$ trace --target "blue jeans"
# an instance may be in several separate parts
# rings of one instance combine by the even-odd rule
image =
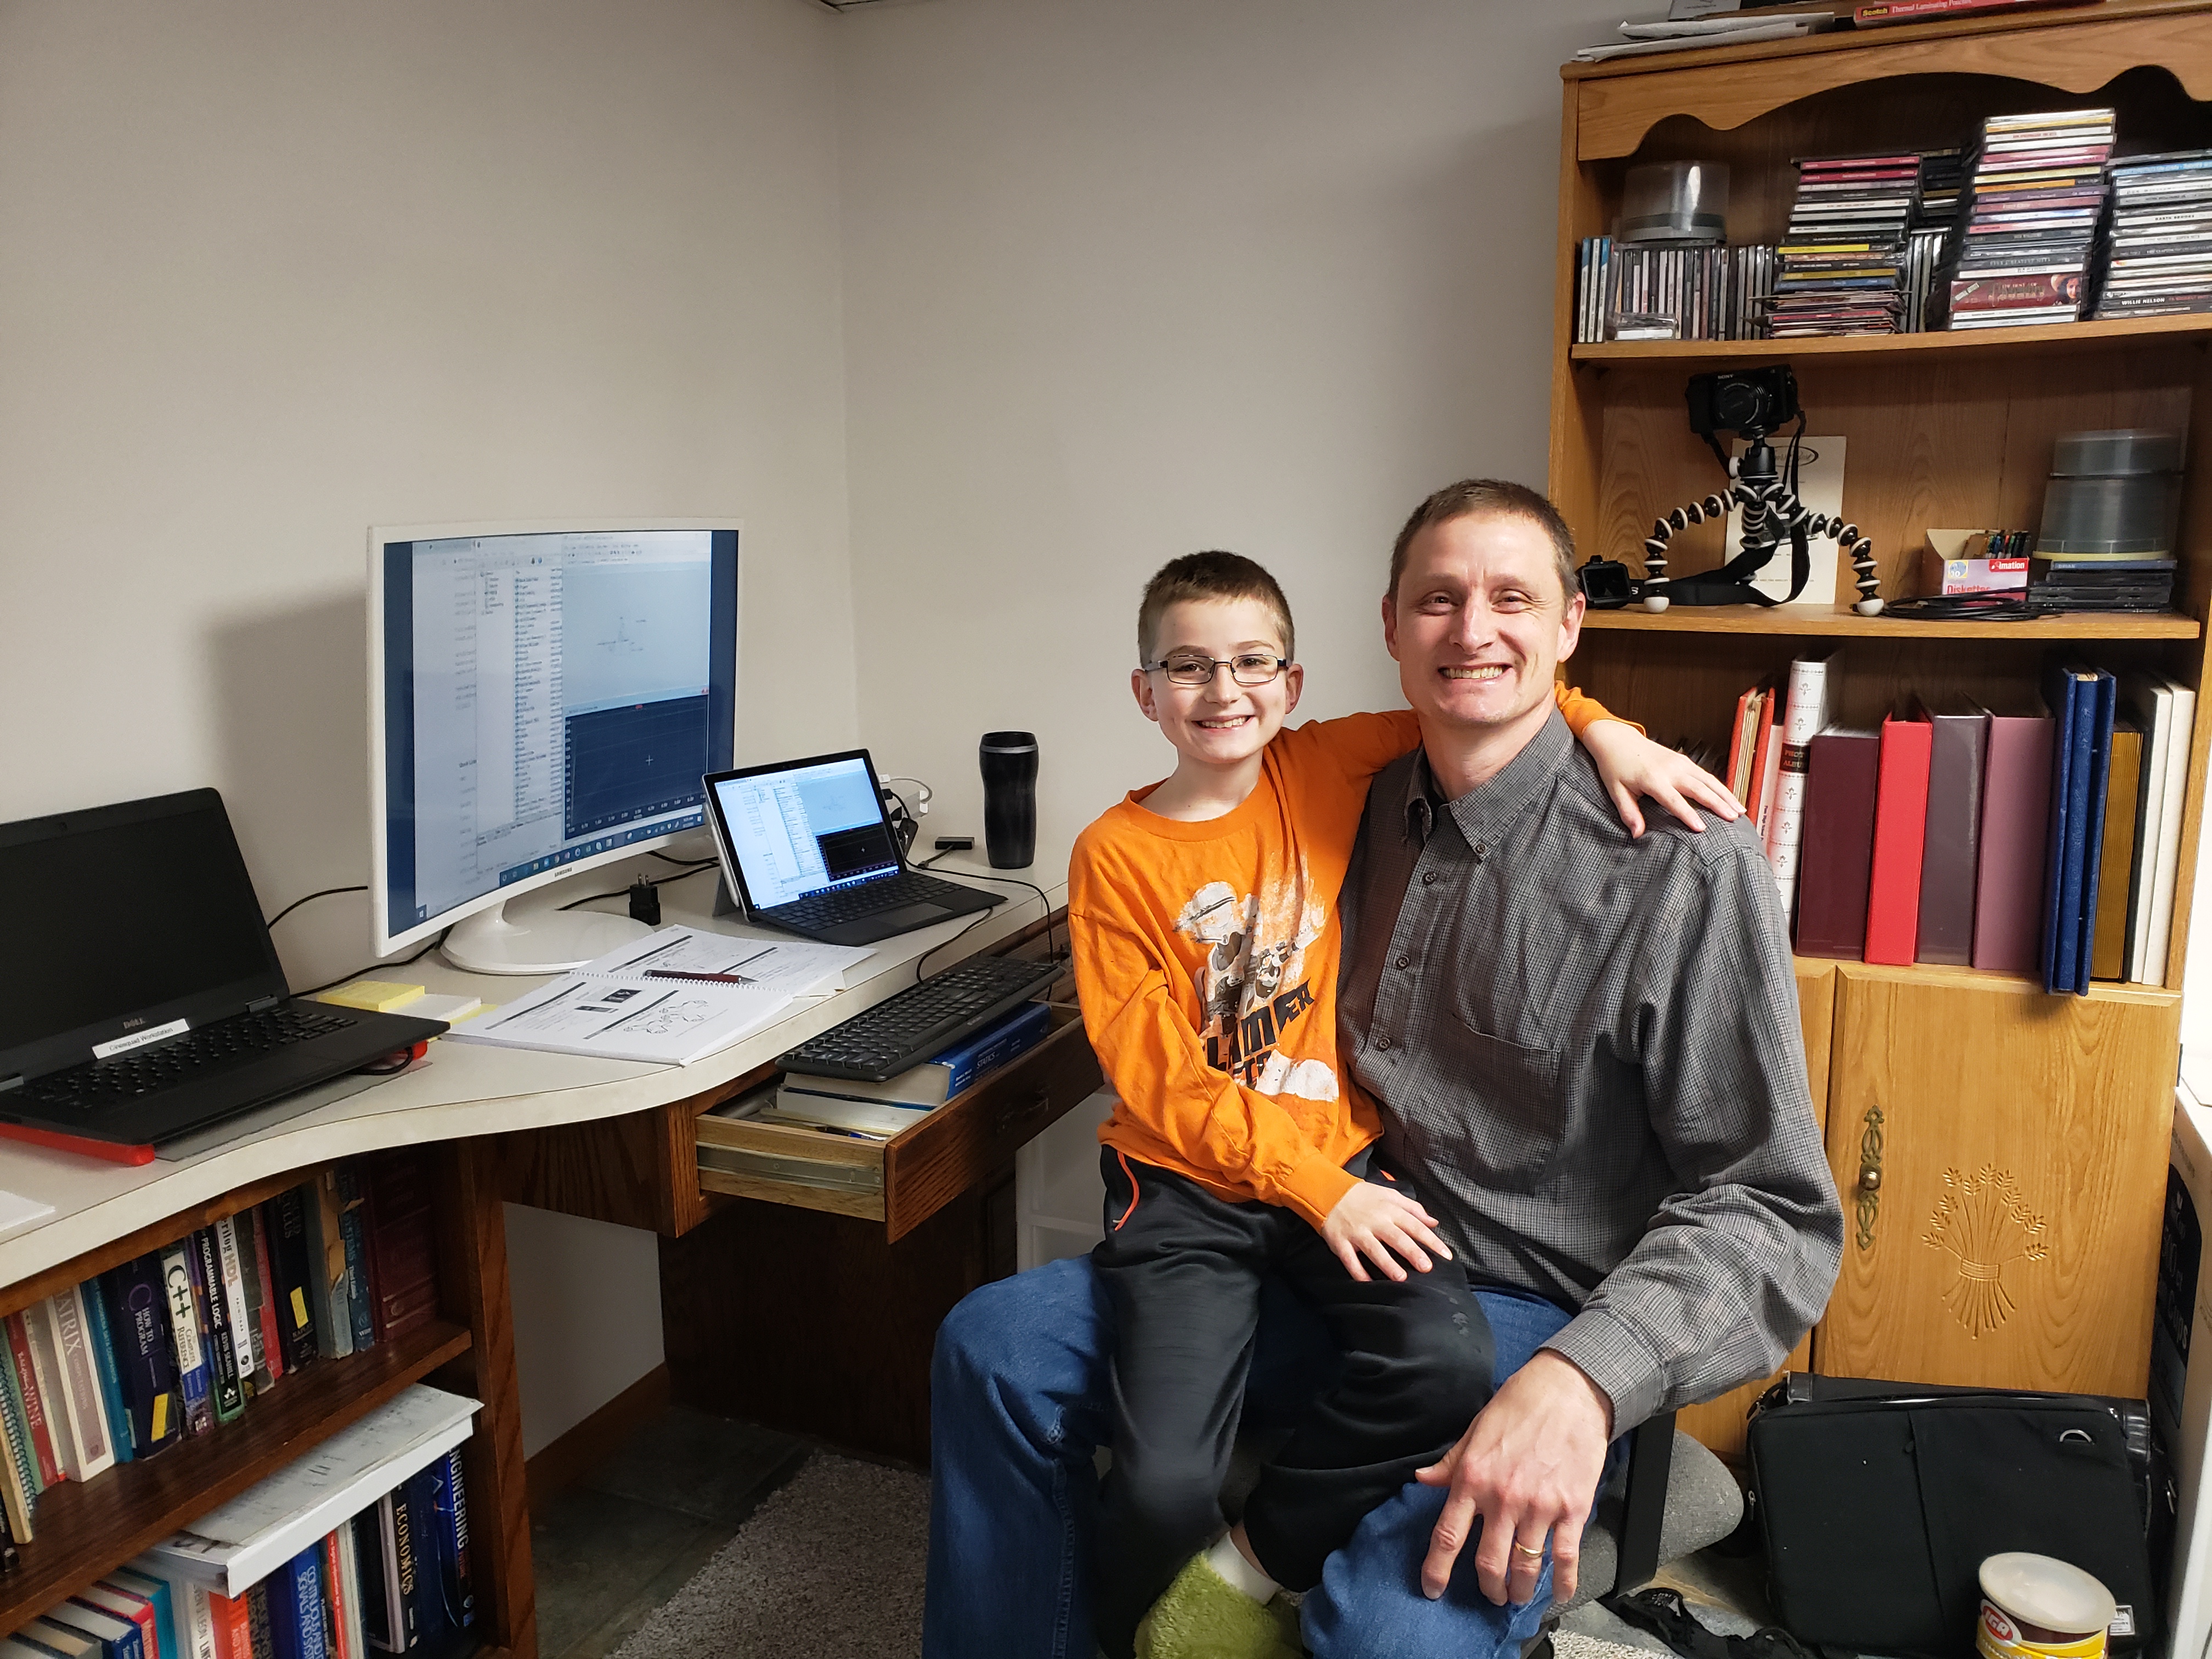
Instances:
[[[1090,1570],[1098,1498],[1092,1449],[1109,1440],[1113,1311],[1087,1258],[1066,1259],[978,1289],[955,1308],[939,1331],[933,1368],[932,1519],[923,1645],[925,1659],[1093,1659]],[[1552,1596],[1548,1559],[1529,1604],[1499,1608],[1478,1589],[1471,1540],[1444,1596],[1432,1602],[1421,1593],[1418,1574],[1446,1492],[1412,1483],[1369,1516],[1304,1601],[1304,1638],[1316,1659],[1480,1659],[1512,1655],[1536,1632]],[[1271,1280],[1248,1382],[1247,1421],[1288,1420],[1331,1376],[1337,1360],[1318,1320]],[[1508,1293],[1477,1291],[1495,1336],[1497,1382],[1517,1370],[1570,1316],[1546,1301]]]

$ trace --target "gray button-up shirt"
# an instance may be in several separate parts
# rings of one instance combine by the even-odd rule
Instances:
[[[1382,1162],[1413,1184],[1475,1281],[1532,1291],[1579,1312],[1552,1342],[1606,1392],[1620,1433],[1657,1412],[1713,1395],[1772,1370],[1824,1309],[1841,1260],[1843,1217],[1811,1109],[1790,957],[1775,882],[1756,840],[1742,821],[1693,834],[1658,811],[1640,842],[1629,839],[1590,763],[1556,710],[1530,744],[1491,780],[1446,803],[1419,750],[1375,779],[1343,896],[1347,941],[1340,998],[1342,1058],[1385,1111]]]

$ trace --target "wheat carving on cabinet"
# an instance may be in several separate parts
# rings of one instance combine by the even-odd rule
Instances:
[[[1940,1196],[1923,1243],[1954,1255],[1957,1273],[1942,1296],[1945,1304],[1971,1337],[1978,1339],[2005,1324],[2017,1305],[2004,1283],[2003,1271],[2014,1261],[2042,1262],[2050,1250],[2043,1237],[2045,1221],[2021,1196],[2012,1174],[1986,1164],[1972,1177],[1948,1169],[1942,1176],[1946,1191]]]

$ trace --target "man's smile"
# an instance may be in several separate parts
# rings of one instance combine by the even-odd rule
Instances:
[[[1441,671],[1447,678],[1457,680],[1479,681],[1496,678],[1508,672],[1506,665],[1484,664],[1456,667],[1446,666]]]

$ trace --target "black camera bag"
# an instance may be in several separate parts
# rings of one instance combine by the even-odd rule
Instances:
[[[2029,1551],[2072,1563],[2104,1582],[2123,1609],[2111,1639],[2113,1653],[2158,1652],[2160,1610],[2151,1566],[2154,1445],[2143,1402],[2083,1395],[1925,1386],[1791,1373],[1753,1407],[1747,1444],[1777,1619],[1803,1643],[1909,1659],[1971,1659],[1978,1616],[1980,1562],[1999,1552]]]

